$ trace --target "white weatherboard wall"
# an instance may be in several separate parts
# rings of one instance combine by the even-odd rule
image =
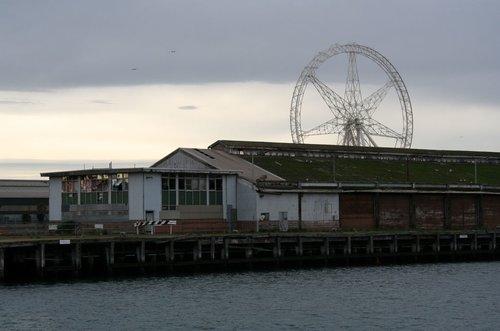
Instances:
[[[51,177],[49,181],[49,221],[61,221],[62,219],[62,177]]]
[[[258,218],[256,207],[256,199],[258,199],[258,194],[254,190],[251,183],[243,179],[238,179],[237,188],[237,217],[239,221],[256,221]]]
[[[223,177],[224,181],[223,196],[223,218],[228,220],[227,208],[230,204],[234,210],[238,206],[237,201],[237,175],[228,175]]]
[[[146,211],[154,211],[154,220],[160,220],[161,200],[161,174],[151,173],[131,173],[129,176],[129,220],[145,220],[146,216]]]
[[[161,174],[153,174],[148,173],[143,175],[144,181],[144,211],[154,211],[154,220],[160,220],[161,200]]]
[[[329,221],[338,220],[340,215],[339,208],[339,195],[335,193],[323,194],[311,193],[303,194],[301,203],[302,215],[302,221]]]
[[[298,220],[298,193],[282,193],[280,194],[267,194],[259,195],[257,199],[257,213],[258,217],[263,213],[269,213],[269,220],[274,221],[278,221],[279,219],[280,212],[287,212],[287,220]]]
[[[128,199],[129,203],[129,220],[145,220],[144,207],[144,194],[143,196],[144,188],[144,178],[142,173],[129,173],[129,192],[128,190],[129,197]]]

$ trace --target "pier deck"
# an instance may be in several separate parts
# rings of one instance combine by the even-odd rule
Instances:
[[[68,274],[77,276],[83,275],[124,273],[150,270],[171,272],[186,270],[212,269],[236,267],[273,267],[313,265],[329,266],[359,264],[373,264],[478,260],[498,260],[500,256],[500,232],[462,231],[442,232],[346,233],[260,233],[208,235],[130,235],[112,236],[24,238],[12,237],[0,238],[0,280],[26,276],[41,278],[47,275]]]

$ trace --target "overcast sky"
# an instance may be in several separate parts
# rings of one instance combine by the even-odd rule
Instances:
[[[500,151],[500,22],[500,2],[495,0],[361,1],[262,0],[242,1],[93,0],[79,1],[51,0],[1,0],[0,5],[0,131],[1,157],[0,178],[21,177],[3,169],[14,162],[43,162],[36,174],[51,169],[110,161],[143,164],[157,160],[179,147],[206,147],[218,139],[252,140],[291,142],[289,116],[292,93],[301,71],[318,52],[334,44],[356,43],[371,47],[386,57],[400,73],[408,90],[413,107],[414,127],[413,148]],[[378,74],[367,66],[366,72],[359,68],[360,82]],[[400,109],[386,112],[388,123],[401,117]],[[339,83],[341,93],[345,74],[331,75],[331,81]],[[302,114],[309,114],[309,108],[303,103]],[[341,61],[336,55],[327,61]]]

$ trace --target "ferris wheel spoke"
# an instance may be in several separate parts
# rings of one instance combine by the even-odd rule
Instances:
[[[314,75],[310,75],[309,80],[314,86],[321,96],[335,117],[338,117],[338,113],[340,116],[344,116],[345,108],[344,103],[344,99],[334,91],[316,77]]]
[[[378,147],[377,143],[375,141],[372,137],[369,131],[364,127],[362,129],[364,134],[363,136],[364,146],[369,146]]]
[[[323,135],[338,133],[342,131],[344,126],[340,123],[339,123],[337,119],[332,119],[309,130],[301,132],[304,137],[306,136]]]
[[[362,104],[362,98],[360,85],[355,52],[350,51],[346,54],[348,54],[348,69],[345,90],[345,94],[344,98],[346,102],[349,106],[351,112],[357,112]]]
[[[368,135],[372,136],[376,136],[392,138],[399,140],[403,139],[403,135],[375,120],[371,118],[367,119],[364,126],[364,130],[366,131]]]
[[[373,114],[383,100],[387,94],[391,87],[393,87],[393,83],[390,79],[386,84],[370,95],[363,100],[363,108],[366,112],[368,116],[368,117],[372,117]]]

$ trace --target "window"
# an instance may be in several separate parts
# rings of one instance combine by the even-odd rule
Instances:
[[[175,174],[168,175],[162,175],[162,210],[175,210],[177,204],[176,197],[176,193],[177,183]],[[181,185],[181,180],[179,180],[179,188]],[[184,181],[182,181],[182,185],[184,188]]]
[[[214,176],[210,178],[209,179],[209,204],[212,205],[221,205],[222,203],[222,177],[220,176]]]
[[[90,175],[86,175],[81,177],[80,184],[80,204],[109,204],[108,196],[109,198],[109,179],[107,174],[92,174]]]
[[[175,210],[178,205],[222,205],[222,176],[218,176],[202,174],[170,174],[162,176],[162,210]]]
[[[62,205],[65,206],[79,204],[110,204],[128,204],[128,173],[117,173],[115,174],[92,174],[81,176],[66,176],[62,177]],[[111,202],[110,200],[111,193]]]
[[[64,176],[62,179],[62,205],[65,206],[71,205],[78,204],[78,182],[79,180],[77,176]]]
[[[111,204],[128,204],[128,173],[117,173],[111,175]]]

